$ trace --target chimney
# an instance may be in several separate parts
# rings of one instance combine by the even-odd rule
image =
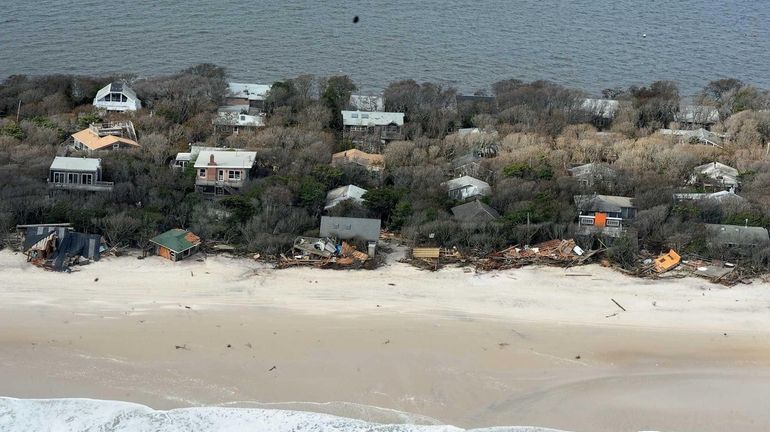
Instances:
[[[215,158],[214,154],[212,153],[209,158],[209,165],[216,165]]]

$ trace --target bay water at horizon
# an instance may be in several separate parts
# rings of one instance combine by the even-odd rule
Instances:
[[[487,89],[496,81],[511,78],[526,80],[546,79],[597,95],[603,88],[645,84],[662,79],[676,81],[683,95],[693,94],[713,79],[733,77],[770,90],[770,3],[765,0],[742,0],[730,2],[711,0],[646,1],[562,0],[433,0],[380,2],[375,0],[187,1],[44,0],[33,2],[4,2],[0,22],[0,80],[17,73],[34,75],[58,73],[93,75],[130,72],[141,77],[169,73],[203,62],[225,66],[234,80],[266,83],[303,74],[326,75],[349,74],[361,90],[375,92],[402,78],[451,85],[467,93]]]

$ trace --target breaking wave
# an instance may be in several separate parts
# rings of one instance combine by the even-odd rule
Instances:
[[[461,432],[466,430],[446,425],[381,424],[318,413],[299,411],[268,409],[208,407],[185,408],[163,411],[155,410],[143,405],[125,402],[87,399],[28,399],[0,398],[0,431],[30,431],[83,432],[88,431],[111,432],[220,432],[317,432]],[[553,429],[530,427],[495,427],[469,430],[475,432],[560,432]]]

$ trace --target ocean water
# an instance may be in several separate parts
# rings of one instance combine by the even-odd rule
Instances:
[[[350,74],[361,89],[375,91],[398,79],[409,78],[452,85],[467,92],[486,88],[499,79],[547,79],[595,93],[603,88],[647,83],[661,78],[677,81],[683,94],[692,94],[713,78],[735,77],[770,90],[770,2],[766,0],[473,0],[315,0],[213,1],[203,0],[134,0],[130,2],[110,0],[54,0],[20,1],[0,0],[0,80],[12,74],[72,73],[85,74],[128,72],[143,76],[172,72],[203,61],[226,66],[234,79],[265,83],[306,73],[318,75]]]
[[[190,408],[165,411],[156,411],[142,405],[124,402],[86,399],[40,399],[28,400],[0,397],[0,432],[21,431],[82,432],[90,431],[109,432],[252,432],[256,431],[263,432],[461,432],[465,430],[451,426],[386,425],[372,423],[324,414],[296,411],[240,408]],[[497,427],[484,429],[473,429],[472,432],[560,432],[552,429],[529,427]]]

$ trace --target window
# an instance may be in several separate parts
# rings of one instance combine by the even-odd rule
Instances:
[[[620,220],[616,219],[607,219],[605,223],[605,226],[610,227],[619,227],[620,225]]]
[[[224,170],[218,170],[218,179],[219,181],[223,181],[224,179]]]
[[[64,183],[65,179],[65,177],[64,173],[56,172],[53,173],[54,183]]]
[[[206,170],[204,169],[199,169],[199,177],[204,178],[206,177]]]
[[[75,184],[79,183],[80,177],[81,176],[77,173],[67,173],[67,183],[70,183]]]
[[[351,118],[358,118],[358,114],[357,113],[353,113],[352,115],[351,113]]]
[[[84,184],[88,185],[93,184],[93,175],[91,174],[82,174],[81,180],[83,185]]]
[[[224,189],[221,187],[216,187],[215,190],[215,195],[220,196],[224,195]]]
[[[594,225],[594,218],[590,217],[581,217],[580,220],[580,225],[587,225],[591,226]]]
[[[241,179],[241,171],[235,171],[232,170],[228,171],[228,180],[235,181],[240,181]]]
[[[127,102],[127,97],[125,95],[121,95],[121,102]]]
[[[246,116],[244,115],[240,115],[240,121],[244,121],[246,120]]]
[[[369,118],[369,114],[362,114],[361,117],[363,119],[367,119]]]

